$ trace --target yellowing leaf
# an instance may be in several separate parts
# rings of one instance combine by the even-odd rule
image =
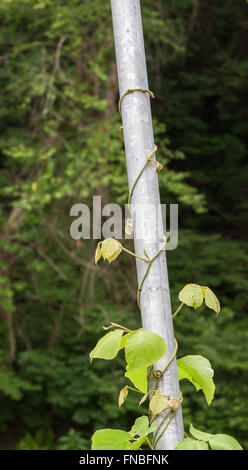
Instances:
[[[168,401],[159,391],[155,391],[151,399],[149,406],[149,408],[153,414],[154,415],[156,416],[157,415],[167,408],[169,407]]]
[[[195,310],[197,308],[202,304],[203,300],[203,293],[201,287],[201,286],[194,284],[188,284],[180,291],[179,296],[180,301],[189,306],[194,307]]]
[[[213,291],[208,287],[206,287],[205,290],[205,303],[208,308],[212,309],[218,314],[220,310],[220,304],[218,299],[215,295]]]
[[[133,231],[133,222],[131,218],[128,218],[126,221],[125,229],[125,233],[129,235],[131,235]]]
[[[35,182],[33,182],[31,186],[32,191],[36,191],[37,189],[37,183]]]
[[[171,398],[173,399],[168,399],[168,406],[172,409],[170,410],[175,411],[180,407],[182,400],[182,398]]]
[[[157,160],[156,165],[156,173],[158,173],[163,169],[163,165],[159,162]]]
[[[99,242],[96,249],[95,256],[95,264],[97,265],[98,262],[101,257],[101,242]]]
[[[101,249],[101,255],[105,261],[106,258],[110,263],[116,259],[121,252],[122,250],[122,246],[120,242],[112,238],[107,238],[102,242]]]
[[[144,394],[139,403],[138,406],[138,407],[142,406],[140,405],[145,402],[148,396],[148,393]]]
[[[123,388],[122,388],[120,392],[118,401],[119,407],[121,407],[128,395],[128,387],[126,386]]]

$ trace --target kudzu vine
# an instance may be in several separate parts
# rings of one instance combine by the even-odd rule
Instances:
[[[111,323],[105,330],[111,329],[98,342],[90,354],[90,360],[97,358],[108,360],[114,359],[120,350],[124,350],[126,362],[125,377],[130,380],[133,386],[127,385],[120,390],[118,402],[120,408],[127,398],[130,390],[142,395],[138,407],[149,398],[148,415],[139,416],[129,432],[116,429],[102,429],[95,432],[92,437],[92,450],[139,450],[143,444],[154,450],[159,440],[166,431],[174,415],[181,405],[183,398],[181,391],[179,397],[166,396],[157,390],[159,380],[165,372],[177,354],[178,345],[176,339],[174,352],[163,370],[155,370],[153,364],[164,356],[167,348],[164,340],[160,335],[143,329],[131,330],[116,323]],[[209,361],[201,355],[188,355],[177,360],[177,364],[179,380],[187,379],[193,384],[197,391],[202,390],[209,406],[214,398],[215,385],[213,379],[214,372]],[[196,430],[191,423],[189,431],[192,437],[187,437],[176,446],[176,450],[242,450],[241,446],[233,437],[223,434],[215,435]],[[144,249],[144,257],[139,256],[124,247],[119,241],[112,238],[108,238],[98,243],[95,255],[95,263],[97,264],[101,257],[111,263],[123,252],[135,257],[146,263],[147,267],[137,291],[137,303],[140,308],[140,296],[142,288],[153,262],[165,247],[167,241],[165,238],[156,254],[150,257]],[[208,287],[191,283],[186,285],[179,293],[179,299],[181,303],[173,315],[173,319],[178,315],[184,304],[195,309],[201,306],[204,300],[207,307],[219,314],[220,308],[219,302],[213,291]],[[139,173],[131,188],[128,199],[128,204],[131,216],[131,200],[136,184],[149,163],[155,163],[157,173],[164,167],[152,158],[157,149],[156,145],[151,153],[147,156],[146,161]],[[119,100],[119,110],[121,115],[121,107],[123,99],[127,94],[137,91],[147,93],[154,98],[154,94],[149,90],[137,88],[127,90]],[[126,230],[127,234],[132,231],[132,219],[127,219]],[[158,416],[162,416],[160,423],[156,427],[155,420]],[[154,378],[151,386],[151,377]]]

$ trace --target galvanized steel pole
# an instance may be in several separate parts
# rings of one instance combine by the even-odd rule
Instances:
[[[120,96],[128,89],[137,88],[148,89],[148,84],[142,24],[140,5],[140,0],[111,0],[115,46]],[[166,259],[165,251],[162,251],[152,264],[150,271],[143,285],[140,302],[141,306],[142,325],[146,329],[157,333],[163,337],[167,345],[166,356],[155,364],[156,369],[162,370],[172,355],[175,347]],[[134,92],[126,95],[122,102],[122,117],[129,186],[130,190],[148,156],[154,148],[154,142],[151,111],[150,106],[150,97],[148,93]],[[138,182],[132,195],[132,204],[143,205],[147,204],[158,207],[160,201],[158,177],[153,164],[149,164],[146,168]],[[175,448],[176,443],[184,438],[181,406],[176,412],[167,429],[156,445],[156,449],[168,450]],[[174,359],[164,375],[160,378],[158,388],[163,395],[169,395],[173,398],[179,397],[179,386],[176,359]],[[161,245],[163,239],[149,240],[149,236],[145,239],[137,239],[137,227],[134,227],[134,241],[136,254],[144,257],[144,248],[151,258],[157,252]],[[136,261],[138,282],[140,283],[146,268],[146,263],[138,259]],[[158,425],[163,417],[158,417],[157,424]]]

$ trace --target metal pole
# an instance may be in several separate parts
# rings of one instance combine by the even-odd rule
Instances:
[[[133,88],[148,89],[148,84],[140,4],[140,0],[111,0],[115,46],[120,96],[128,89]],[[162,251],[152,264],[150,271],[143,285],[140,302],[141,306],[142,325],[146,329],[157,333],[163,337],[167,345],[166,356],[155,364],[155,368],[162,370],[172,355],[175,347],[167,269],[165,251]],[[129,189],[131,188],[145,162],[147,157],[154,148],[154,141],[149,94],[140,92],[133,92],[125,96],[122,102],[122,116]],[[133,193],[132,204],[144,205],[149,204],[158,207],[160,200],[158,179],[154,166],[149,163],[138,182]],[[156,449],[167,450],[175,448],[176,443],[184,438],[181,406],[176,412],[166,431],[157,444]],[[179,397],[179,386],[176,359],[174,359],[164,375],[160,378],[158,389],[165,395],[169,395],[173,398]],[[163,239],[149,240],[149,233],[147,239],[137,239],[137,228],[134,227],[134,241],[136,254],[144,257],[144,248],[151,257],[157,252],[161,245]],[[140,283],[147,265],[142,261],[136,260],[138,282]],[[157,424],[158,425],[163,417],[158,417]]]

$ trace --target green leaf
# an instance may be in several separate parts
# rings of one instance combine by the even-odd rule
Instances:
[[[154,363],[162,357],[163,357],[166,351],[166,345],[162,337],[155,333],[145,330],[139,330],[128,338],[125,349],[126,360],[128,364],[129,370],[141,369],[149,366]]]
[[[212,309],[218,314],[220,311],[220,304],[218,299],[215,295],[213,291],[208,287],[206,287],[205,290],[205,303],[208,308]]]
[[[196,438],[202,441],[206,441],[209,442],[210,446],[211,446],[212,450],[243,450],[237,440],[232,437],[228,435],[222,434],[217,434],[215,435],[203,432],[198,430],[194,428],[192,424],[190,426],[190,433]]]
[[[195,310],[197,308],[202,304],[203,300],[203,294],[202,290],[200,286],[195,284],[188,284],[180,291],[179,296],[179,300],[189,306],[194,307]]]
[[[129,366],[127,364],[127,370],[125,374],[125,377],[129,378],[136,388],[140,390],[141,392],[146,393],[147,393],[148,386],[147,375],[147,371],[146,367],[142,368],[143,369],[130,370]]]
[[[146,436],[142,436],[144,437],[141,437],[135,441],[131,443],[131,444],[129,448],[129,450],[138,450],[146,439]]]
[[[176,445],[175,450],[209,450],[208,446],[206,442],[199,441],[189,438],[186,439],[180,442]]]
[[[103,260],[107,259],[110,263],[116,259],[121,252],[122,250],[122,246],[120,242],[112,238],[107,238],[102,242],[101,249],[101,256],[105,259]]]
[[[121,430],[107,429],[102,429],[95,432],[92,437],[92,450],[126,450],[130,448],[130,434],[126,432]]]
[[[154,422],[149,428],[149,420],[147,416],[143,415],[135,420],[135,422],[131,429],[130,434],[132,437],[136,435],[143,436],[145,436],[154,431],[156,427],[156,425]]]
[[[157,415],[167,408],[169,407],[168,401],[159,391],[155,391],[151,399],[149,404],[149,408],[153,414],[154,415],[156,416]]]
[[[203,441],[209,441],[213,436],[213,434],[206,433],[201,431],[194,428],[192,424],[190,424],[190,428],[189,429],[191,434],[197,439]]]
[[[209,441],[210,447],[211,445],[212,450],[243,450],[243,449],[237,440],[232,437],[228,435],[222,434],[215,434]]]
[[[195,427],[191,424],[189,429],[191,434],[196,438],[202,441],[206,441],[209,442],[210,446],[211,446],[212,450],[243,450],[241,446],[238,442],[234,437],[229,436],[226,434],[210,434],[205,432],[199,431],[200,430],[193,428]]]
[[[126,344],[126,343],[128,339],[132,334],[136,333],[137,330],[133,330],[126,334],[122,337],[119,349],[120,350],[124,348],[125,348]]]
[[[118,353],[121,340],[124,331],[120,329],[115,329],[115,330],[108,333],[101,338],[98,342],[93,350],[92,350],[90,354],[90,358],[91,362],[93,358],[100,358],[104,359],[109,360],[113,359],[117,354]]]
[[[209,406],[214,398],[215,385],[212,378],[214,374],[214,372],[209,361],[202,356],[198,355],[189,355],[182,358],[177,361],[178,369],[179,380],[186,378],[194,385],[197,391],[202,389],[206,399]]]

